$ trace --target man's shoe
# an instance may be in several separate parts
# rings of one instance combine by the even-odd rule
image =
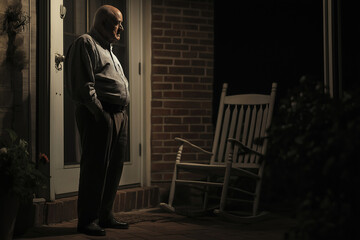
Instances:
[[[81,233],[88,235],[95,236],[105,236],[106,234],[105,230],[96,223],[94,222],[93,222],[89,224],[84,226],[78,226],[77,229],[78,232]]]
[[[100,226],[104,228],[108,228],[121,229],[128,229],[129,227],[128,223],[124,222],[120,222],[114,218],[111,219],[111,220],[104,222],[100,222]]]

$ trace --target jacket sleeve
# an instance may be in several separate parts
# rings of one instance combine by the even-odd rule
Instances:
[[[65,88],[68,93],[72,98],[75,101],[81,104],[83,104],[95,115],[103,111],[103,109],[100,101],[98,100],[95,88],[94,89],[95,84],[94,67],[95,67],[96,55],[95,48],[92,43],[91,40],[85,37],[79,37],[70,47],[67,53],[64,66],[64,74]]]

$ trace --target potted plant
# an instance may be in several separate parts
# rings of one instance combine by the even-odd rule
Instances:
[[[0,201],[0,239],[12,239],[13,232],[15,224],[18,209],[21,202],[25,202],[32,199],[37,189],[45,183],[46,176],[41,173],[37,167],[37,163],[31,161],[28,149],[28,143],[23,139],[19,139],[14,130],[7,129],[4,138],[0,144],[0,184],[1,188]]]

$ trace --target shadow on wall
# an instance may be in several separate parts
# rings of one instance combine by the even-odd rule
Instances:
[[[10,65],[6,63],[0,65],[0,70],[1,82],[0,87],[1,91],[0,102],[0,128],[3,129],[9,128],[15,131],[22,137],[26,138],[28,134],[28,126],[26,116],[28,115],[26,114],[28,103],[28,99],[23,99],[23,77],[22,72],[15,69]]]
[[[0,65],[0,76],[1,80],[0,85],[0,129],[10,128],[14,130],[23,138],[27,138],[28,133],[27,114],[28,99],[24,97],[23,73],[22,72],[29,62],[23,47],[24,43],[24,35],[22,33],[29,21],[29,17],[26,13],[22,11],[22,5],[20,1],[8,6],[4,14],[1,18],[1,30],[0,47],[6,50],[6,54],[3,54]]]

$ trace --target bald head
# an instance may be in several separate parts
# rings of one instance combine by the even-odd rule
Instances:
[[[124,30],[123,26],[122,25],[123,20],[123,16],[121,12],[116,8],[112,6],[108,5],[103,5],[96,11],[93,23],[93,28],[95,28],[104,38],[106,40],[111,43],[116,42],[114,41],[120,40],[120,32]]]

